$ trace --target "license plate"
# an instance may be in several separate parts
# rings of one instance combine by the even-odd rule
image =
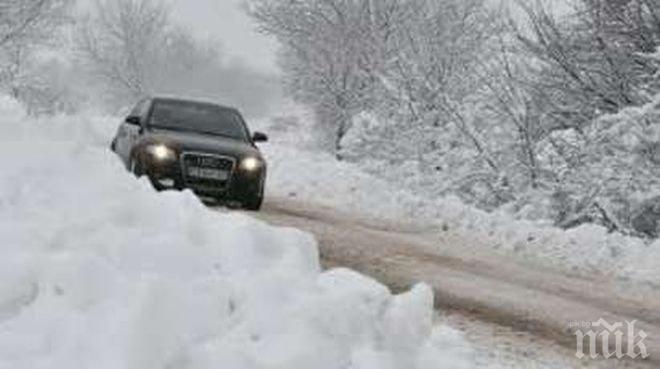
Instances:
[[[208,179],[220,181],[225,181],[229,179],[229,171],[208,168],[190,167],[187,171],[188,176],[191,177],[204,179]]]

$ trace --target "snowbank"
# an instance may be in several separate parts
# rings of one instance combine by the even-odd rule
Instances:
[[[276,132],[270,144],[263,146],[270,166],[268,191],[271,196],[292,198],[381,218],[396,220],[413,219],[437,224],[438,228],[466,235],[478,242],[460,247],[485,247],[503,254],[585,275],[596,273],[605,276],[647,285],[660,286],[660,240],[648,245],[641,239],[610,233],[603,227],[588,224],[567,231],[554,227],[548,222],[517,219],[505,210],[489,213],[464,204],[456,197],[437,198],[409,192],[404,185],[408,179],[402,178],[396,182],[389,182],[382,178],[370,174],[359,165],[338,161],[330,154],[309,148],[308,136],[300,134],[300,127],[283,132],[277,129],[277,122],[264,122],[255,124],[261,129]]]
[[[432,294],[428,287],[419,286],[402,296],[392,296],[384,286],[348,270],[320,271],[316,245],[311,237],[296,230],[274,228],[242,215],[209,212],[191,193],[154,193],[146,182],[134,181],[105,147],[115,124],[112,120],[62,117],[40,121],[28,120],[14,102],[0,98],[0,229],[2,256],[0,260],[0,368],[110,368],[302,368],[467,368],[470,363],[470,348],[449,329],[432,330]]]

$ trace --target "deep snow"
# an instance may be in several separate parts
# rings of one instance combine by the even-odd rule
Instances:
[[[26,118],[20,106],[8,99],[0,97],[0,231],[2,254],[0,261],[0,368],[15,369],[58,368],[233,368],[375,368],[470,368],[472,351],[456,331],[446,327],[432,328],[432,292],[422,284],[406,294],[395,297],[379,283],[347,270],[320,271],[316,242],[308,235],[292,229],[273,228],[246,216],[208,211],[191,193],[155,193],[146,182],[133,180],[106,147],[117,122],[109,119],[65,117],[34,120]]]

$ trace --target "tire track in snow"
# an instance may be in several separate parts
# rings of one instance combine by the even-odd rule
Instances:
[[[299,228],[315,235],[318,240],[324,267],[348,267],[375,278],[396,291],[402,291],[419,282],[425,282],[433,286],[436,296],[436,307],[440,310],[471,317],[486,323],[506,327],[551,341],[567,349],[575,349],[575,334],[568,326],[570,322],[592,322],[602,318],[612,322],[638,321],[637,326],[649,335],[646,342],[652,357],[645,362],[625,361],[618,363],[627,368],[660,367],[660,298],[655,290],[640,292],[602,276],[590,279],[567,275],[559,271],[517,262],[487,251],[486,247],[477,249],[463,246],[486,241],[473,238],[469,235],[445,234],[423,224],[400,224],[347,214],[327,208],[280,199],[269,199],[263,212],[254,215],[274,225]],[[615,365],[611,360],[605,365]]]

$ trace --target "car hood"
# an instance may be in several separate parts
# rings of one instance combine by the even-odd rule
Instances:
[[[215,154],[234,157],[239,159],[250,156],[258,157],[262,157],[258,149],[250,143],[223,137],[193,133],[158,130],[152,130],[145,135],[142,141],[141,145],[156,144],[163,144],[174,149],[180,153],[187,152],[197,152]]]

